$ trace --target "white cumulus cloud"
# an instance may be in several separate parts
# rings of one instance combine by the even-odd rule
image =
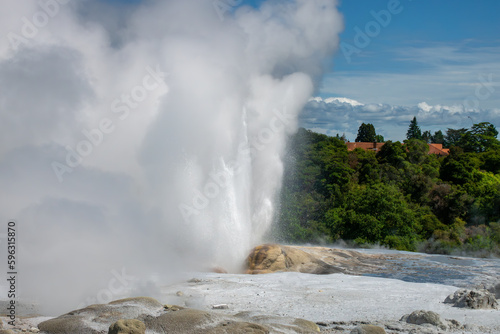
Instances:
[[[444,132],[449,128],[468,128],[475,123],[484,122],[490,122],[500,128],[498,109],[468,109],[461,105],[431,105],[426,102],[421,102],[414,106],[405,106],[375,103],[361,104],[344,102],[353,100],[346,98],[340,98],[330,99],[314,98],[309,101],[300,117],[302,126],[328,135],[345,134],[349,140],[354,141],[359,127],[362,123],[371,123],[375,126],[377,133],[382,134],[386,140],[405,140],[406,131],[412,118],[416,117],[422,131],[428,130],[432,132],[440,130]]]

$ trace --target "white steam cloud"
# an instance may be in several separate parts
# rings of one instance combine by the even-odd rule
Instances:
[[[41,0],[1,0],[0,25],[0,175],[0,222],[5,230],[9,219],[15,219],[18,227],[19,286],[21,298],[37,300],[49,308],[47,312],[56,314],[92,301],[97,302],[116,297],[133,280],[143,281],[154,277],[165,277],[180,270],[221,266],[235,271],[249,249],[260,241],[272,222],[283,171],[282,157],[286,136],[296,131],[298,114],[313,93],[326,61],[336,49],[343,21],[333,0],[268,1],[259,8],[241,7],[221,19],[211,0],[145,1],[132,5],[112,5],[97,1]]]

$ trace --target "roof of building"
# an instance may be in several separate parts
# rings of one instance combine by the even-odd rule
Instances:
[[[367,142],[346,142],[347,147],[349,152],[357,148],[360,148],[364,150],[368,150],[379,151],[381,148],[385,143]],[[445,149],[442,144],[438,144],[430,143],[432,144],[428,144],[429,148],[429,150],[428,154],[435,154],[441,156],[445,156],[449,155],[449,149]]]
[[[385,143],[367,142],[347,142],[346,144],[348,148],[349,151],[351,151],[357,148],[360,148],[366,150],[371,150],[378,151],[384,144]]]

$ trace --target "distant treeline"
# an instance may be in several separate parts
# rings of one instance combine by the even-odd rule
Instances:
[[[449,130],[442,140],[449,145],[451,155],[444,157],[428,154],[427,140],[415,130],[416,118],[411,124],[404,143],[387,141],[378,152],[359,149],[349,152],[342,137],[331,137],[301,128],[289,141],[277,228],[284,242],[333,242],[340,239],[360,245],[377,244],[401,250],[447,253],[461,250],[481,253],[500,252],[500,143],[495,137],[499,134],[491,123],[476,123],[471,129]]]

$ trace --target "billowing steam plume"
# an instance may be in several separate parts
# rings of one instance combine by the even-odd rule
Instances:
[[[19,285],[22,298],[40,301],[53,314],[93,302],[107,302],[137,282],[165,276],[178,271],[220,266],[235,271],[249,249],[260,241],[272,222],[283,171],[282,157],[286,136],[296,131],[298,114],[313,92],[327,60],[336,49],[342,22],[334,0],[267,1],[258,9],[242,6],[235,8],[209,0],[145,1],[127,5],[94,1],[46,0],[2,0],[0,54],[0,221],[6,230],[8,219],[15,219],[18,227]]]

